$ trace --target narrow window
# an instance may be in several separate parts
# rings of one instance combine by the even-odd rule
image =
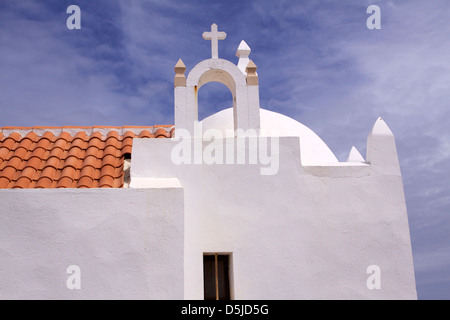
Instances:
[[[203,258],[204,274],[204,300],[230,300],[229,266],[229,255],[223,254],[213,253],[215,254],[204,254]]]

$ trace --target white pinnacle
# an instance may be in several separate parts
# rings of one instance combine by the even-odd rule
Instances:
[[[247,44],[244,40],[242,40],[236,52],[236,56],[239,57],[238,65],[237,65],[243,74],[246,74],[246,68],[249,62],[249,55],[251,51],[250,47]]]
[[[209,32],[204,32],[202,35],[203,39],[207,40],[211,40],[211,45],[212,59],[218,59],[218,40],[224,40],[227,36],[225,32],[219,31],[218,32],[218,27],[214,22],[211,26],[211,31]]]
[[[362,156],[357,149],[353,146],[352,147],[347,159],[347,162],[365,162],[364,158]]]

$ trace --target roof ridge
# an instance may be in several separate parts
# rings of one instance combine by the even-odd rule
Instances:
[[[58,127],[52,126],[40,126],[30,127],[10,126],[0,127],[0,133],[6,138],[16,131],[22,138],[31,132],[35,133],[38,137],[42,137],[47,132],[51,132],[53,135],[58,136],[64,132],[68,132],[73,138],[77,133],[82,132],[91,135],[95,132],[101,133],[103,138],[106,138],[111,131],[116,131],[120,135],[124,135],[128,130],[138,136],[142,131],[146,130],[153,134],[159,129],[163,129],[169,133],[174,127],[174,125],[156,125],[152,126],[62,126]]]

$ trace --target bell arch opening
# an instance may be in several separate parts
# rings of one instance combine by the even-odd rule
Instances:
[[[211,81],[201,86],[203,87],[197,89],[198,122],[220,111],[228,108],[233,107],[235,99],[232,93],[226,85],[220,82],[215,81]]]
[[[198,121],[202,121],[205,117],[210,115],[217,111],[231,107],[236,111],[236,82],[230,73],[221,69],[210,69],[201,74],[201,75],[198,79],[196,93],[196,108],[198,112]],[[222,97],[228,94],[228,98],[231,94],[231,102],[224,106],[217,106],[210,108],[204,108],[208,106],[208,102],[219,104],[219,101],[223,101]],[[206,93],[206,99],[209,92],[213,95],[205,102],[203,98]],[[201,99],[199,101],[200,94],[200,90],[203,86],[207,85],[202,91]],[[224,90],[223,86],[229,89]]]
[[[242,130],[252,129],[259,130],[260,125],[259,112],[259,89],[257,83],[253,81],[247,84],[247,75],[240,70],[237,66],[227,60],[219,59],[209,59],[201,62],[194,67],[189,73],[184,82],[179,72],[177,75],[179,80],[175,86],[175,124],[177,128],[186,129],[191,135],[194,134],[194,127],[195,123],[213,112],[229,107],[229,94],[231,93],[231,102],[233,109],[233,115],[234,129],[244,129]],[[228,97],[223,100],[210,96],[212,105],[207,109],[203,104],[203,98],[208,99],[208,89],[202,91],[199,111],[199,101],[198,101],[200,89],[207,83],[218,82],[226,86],[229,90]],[[214,84],[210,86],[211,91],[221,90],[220,95],[227,94],[220,86]],[[226,105],[219,105],[217,104],[225,100]],[[207,94],[204,98],[202,94]]]

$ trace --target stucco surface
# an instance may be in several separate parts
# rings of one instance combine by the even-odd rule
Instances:
[[[206,252],[223,252],[232,254],[232,291],[234,299],[417,299],[407,214],[400,171],[383,173],[383,164],[334,166],[302,166],[300,159],[300,143],[298,137],[279,137],[279,170],[277,174],[265,176],[260,174],[260,165],[248,164],[187,164],[175,165],[169,160],[175,140],[162,141],[139,139],[135,140],[131,175],[145,181],[146,177],[177,177],[185,191],[185,266],[184,277],[185,299],[203,299],[202,255]],[[368,277],[367,268],[372,265],[379,265],[381,272],[381,290],[370,290],[366,284]],[[375,156],[392,150],[385,150],[371,150]],[[150,152],[157,153],[159,157],[149,157]],[[258,137],[248,137],[246,148],[248,153],[248,141]],[[223,140],[223,144],[230,143],[231,138]],[[373,135],[372,139],[375,143],[379,137]]]
[[[160,188],[156,189],[68,189],[0,190],[0,299],[183,299],[183,241],[184,237],[183,214],[183,192],[181,188]],[[81,289],[69,290],[65,283],[71,275],[65,271],[70,264],[80,266]]]

